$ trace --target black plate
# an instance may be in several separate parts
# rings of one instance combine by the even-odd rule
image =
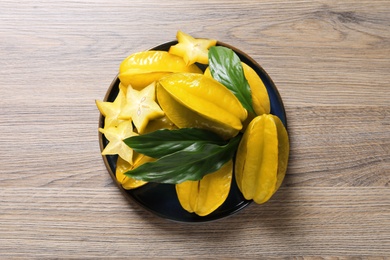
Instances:
[[[233,177],[231,189],[225,202],[216,210],[207,216],[201,217],[193,213],[189,213],[183,209],[178,201],[174,185],[168,184],[149,183],[133,190],[125,190],[116,180],[115,173],[117,156],[107,155],[109,156],[102,156],[109,173],[127,199],[134,201],[147,210],[163,218],[175,221],[184,222],[205,222],[219,219],[236,213],[249,205],[251,201],[245,200],[243,196],[239,190]],[[273,82],[263,68],[247,55],[241,51],[231,46],[219,41],[217,45],[231,48],[240,57],[241,61],[252,67],[257,73],[265,84],[269,95],[271,107],[271,113],[279,117],[286,127],[287,123],[284,106],[278,91]],[[104,101],[113,102],[118,94],[119,88],[119,78],[115,77],[106,94]],[[169,47],[177,43],[177,41],[171,41],[155,47],[151,50],[169,50]],[[99,132],[99,142],[102,151],[109,141]],[[99,123],[99,127],[104,128],[104,117],[100,114]]]

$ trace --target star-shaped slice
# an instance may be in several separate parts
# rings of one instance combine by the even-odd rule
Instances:
[[[169,53],[182,57],[187,65],[190,65],[196,62],[203,64],[208,64],[208,49],[212,46],[216,45],[217,41],[212,39],[207,39],[195,38],[183,32],[178,31],[176,37],[178,41],[177,45],[170,46]]]
[[[122,141],[130,137],[138,134],[133,131],[133,126],[131,120],[127,120],[120,123],[117,127],[113,126],[103,128],[99,128],[99,131],[104,134],[109,142],[102,152],[102,155],[113,155],[117,154],[124,160],[133,165],[133,150]]]
[[[138,91],[134,89],[129,85],[127,90],[126,97],[126,103],[122,109],[119,118],[124,119],[131,119],[137,129],[138,133],[143,133],[149,121],[164,116],[164,113],[160,107],[155,100],[155,81],[142,90]]]
[[[120,90],[116,98],[113,102],[105,102],[98,100],[96,100],[96,104],[100,112],[105,118],[105,119],[104,123],[105,127],[116,126],[122,121],[118,117],[120,113],[122,108],[124,105],[126,100],[124,91]]]

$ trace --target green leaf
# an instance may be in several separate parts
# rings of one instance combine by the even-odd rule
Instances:
[[[252,100],[251,91],[250,87],[245,77],[240,59],[234,51],[228,48],[221,46],[214,46],[209,49],[209,66],[212,77],[229,89],[238,99],[241,103],[245,109],[246,109],[250,112],[255,114],[252,104]]]
[[[162,129],[149,133],[128,138],[123,141],[131,148],[137,152],[155,158],[159,158],[184,149],[195,144],[199,145],[203,143],[209,143],[222,145],[227,143],[215,133],[206,130],[194,128],[183,128],[175,130]]]
[[[233,138],[225,145],[219,145],[211,143],[203,142],[200,143],[196,142],[184,149],[162,157],[156,161],[143,164],[136,168],[124,174],[135,179],[153,182],[175,184],[188,180],[200,180],[205,175],[216,171],[222,167],[227,162],[232,159],[237,149],[241,136],[239,135]]]

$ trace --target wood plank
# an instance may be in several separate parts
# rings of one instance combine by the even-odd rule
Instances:
[[[17,251],[20,256],[49,257],[55,255],[66,257],[73,257],[76,251],[78,257],[128,256],[141,257],[161,257],[168,256],[174,258],[190,257],[194,255],[208,257],[210,252],[223,258],[247,257],[252,258],[271,256],[349,256],[353,255],[372,256],[387,255],[390,244],[390,192],[389,188],[339,187],[330,187],[282,188],[271,201],[261,206],[253,204],[236,215],[219,221],[206,224],[186,224],[174,223],[155,217],[132,203],[127,203],[114,186],[108,189],[82,188],[43,188],[21,189],[9,188],[1,190],[2,208],[0,231],[0,255],[6,257]]]

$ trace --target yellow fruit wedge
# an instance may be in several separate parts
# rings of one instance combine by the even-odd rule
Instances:
[[[186,181],[175,186],[179,201],[183,208],[189,212],[193,212],[200,216],[206,216],[213,212],[219,207],[221,206],[226,199],[230,191],[233,168],[233,163],[231,159],[217,171],[213,173],[206,175],[199,181]]]
[[[277,116],[267,114],[255,117],[248,126],[240,142],[237,152],[235,164],[235,175],[237,184],[240,190],[246,199],[253,199],[256,203],[261,204],[269,200],[279,187],[285,174],[287,168],[288,154],[289,149],[287,132]]]
[[[118,76],[122,84],[126,86],[131,85],[135,89],[139,90],[145,87],[164,76],[174,72],[182,72],[203,73],[196,65],[187,65],[181,57],[171,54],[166,51],[145,51],[143,52],[138,52],[131,55],[124,59],[120,65]]]
[[[116,177],[117,181],[121,184],[124,189],[134,189],[139,187],[142,186],[148,182],[146,182],[141,180],[137,180],[127,176],[124,173],[135,168],[144,163],[149,162],[154,160],[153,158],[149,157],[146,156],[142,154],[134,153],[134,164],[132,165],[127,162],[120,157],[118,157],[116,167]]]
[[[242,122],[247,118],[247,112],[235,96],[221,84],[215,80],[204,76],[200,74],[186,73],[176,73],[165,77],[160,80],[157,85],[157,98],[160,105],[169,119],[179,128],[190,127],[194,127],[206,129],[217,133],[224,137],[229,138],[237,134],[242,127]]]
[[[128,72],[120,73],[119,76],[118,76],[123,85],[130,86],[137,90],[141,90],[145,87],[154,82],[158,80],[162,77],[171,73],[173,72],[144,72],[126,71]],[[136,73],[141,73],[139,74],[134,74]]]
[[[152,120],[147,124],[143,133],[148,133],[153,132],[160,129],[168,129],[172,130],[173,129],[177,129],[177,127],[171,122],[167,116],[163,116],[163,117]]]
[[[199,181],[186,181],[175,185],[177,196],[182,208],[191,213],[193,214],[196,203],[198,191]]]
[[[216,45],[217,41],[213,39],[207,39],[195,38],[181,31],[178,31],[176,36],[178,43],[170,47],[169,52],[178,56],[182,57],[187,65],[193,64],[196,62],[203,64],[208,64],[208,49],[212,46]]]
[[[268,114],[270,113],[270,102],[267,90],[264,84],[261,79],[255,71],[255,70],[245,63],[241,62],[243,69],[244,75],[247,80],[251,90],[252,104],[253,108],[257,115]],[[204,75],[208,77],[212,77],[209,67],[205,69]]]
[[[253,108],[255,111],[257,115],[268,114],[270,113],[270,102],[267,90],[263,82],[253,68],[244,63],[242,63],[244,73],[245,77],[246,78],[251,89],[252,103]]]
[[[274,119],[276,124],[278,135],[278,167],[277,180],[275,192],[279,189],[284,179],[287,169],[288,162],[289,158],[289,151],[290,149],[288,133],[286,129],[281,121],[278,117],[274,116]]]

